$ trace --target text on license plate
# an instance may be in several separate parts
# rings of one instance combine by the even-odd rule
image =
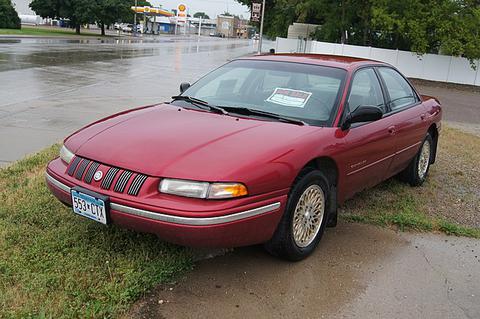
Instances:
[[[107,214],[105,204],[103,200],[78,191],[73,188],[71,192],[72,200],[72,205],[74,213],[78,214],[104,224],[107,224]]]

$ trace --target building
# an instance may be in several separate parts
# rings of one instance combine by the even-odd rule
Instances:
[[[237,37],[237,35],[239,27],[239,18],[234,16],[230,16],[220,15],[217,18],[217,34],[223,37],[228,37],[230,38]]]
[[[207,35],[214,34],[216,33],[217,25],[217,20],[215,19],[201,19],[201,35]],[[192,30],[193,27],[193,32],[191,33],[195,33],[198,34],[198,30],[200,25],[200,18],[192,18],[194,17],[188,18],[189,22]]]

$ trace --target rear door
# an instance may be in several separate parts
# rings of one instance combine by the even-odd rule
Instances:
[[[345,198],[351,197],[355,193],[364,189],[375,185],[382,181],[387,174],[395,152],[393,121],[391,117],[385,116],[381,119],[373,122],[353,124],[350,129],[344,132],[346,141],[346,148],[342,155],[339,163],[343,169]],[[385,96],[383,92],[377,75],[373,68],[367,67],[356,71],[351,82],[346,108],[344,115],[360,106],[375,106],[381,109],[384,114],[387,110],[385,100]]]
[[[387,116],[391,118],[395,133],[396,153],[390,168],[389,176],[392,176],[404,169],[411,161],[418,151],[427,131],[425,119],[425,110],[418,95],[409,83],[399,72],[392,68],[388,67],[378,67],[377,70],[382,82],[387,96],[388,106]]]

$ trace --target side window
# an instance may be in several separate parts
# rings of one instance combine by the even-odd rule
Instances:
[[[414,103],[417,101],[416,94],[408,83],[397,71],[390,68],[382,67],[378,68],[379,72],[385,83],[388,92],[390,97],[390,106],[392,110],[396,110]]]
[[[350,94],[348,100],[349,111],[353,111],[360,106],[378,106],[385,114],[385,105],[383,96],[380,84],[374,70],[369,68],[359,70],[355,74],[351,86]]]

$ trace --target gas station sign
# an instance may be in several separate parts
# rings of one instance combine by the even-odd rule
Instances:
[[[182,4],[179,4],[177,8],[177,22],[181,22],[185,23],[187,20],[187,14],[186,9],[187,11],[186,5]]]

